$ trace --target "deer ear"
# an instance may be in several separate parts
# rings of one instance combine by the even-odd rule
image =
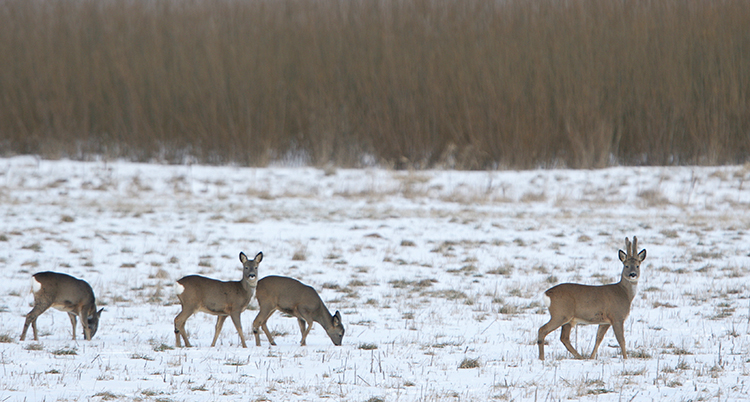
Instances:
[[[100,316],[103,311],[105,311],[104,308],[102,308],[95,314],[98,316]]]
[[[263,253],[261,252],[259,252],[255,257],[254,261],[257,263],[260,263],[262,261],[263,257]]]
[[[244,252],[240,252],[239,256],[239,260],[244,264],[248,259]]]
[[[336,325],[340,324],[341,322],[341,316],[338,310],[337,310],[334,315],[333,318],[333,324]]]
[[[619,253],[618,253],[620,261],[624,262],[627,257],[626,253],[621,250],[619,250]]]
[[[640,261],[643,261],[646,257],[646,249],[643,249],[638,255]]]

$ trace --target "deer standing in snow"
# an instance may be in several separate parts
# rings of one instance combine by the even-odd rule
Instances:
[[[264,256],[260,251],[252,261],[241,251],[239,258],[243,266],[243,275],[241,280],[225,282],[197,275],[186,276],[177,281],[176,286],[177,296],[182,306],[182,310],[174,319],[176,346],[181,347],[181,337],[185,342],[186,347],[191,347],[185,328],[185,323],[188,318],[197,311],[200,311],[217,316],[214,338],[210,347],[214,347],[225,320],[230,316],[239,334],[243,349],[247,347],[241,324],[241,313],[246,309],[254,294],[257,282],[258,266]]]
[[[570,343],[570,333],[572,328],[579,324],[599,324],[595,344],[590,358],[594,358],[606,332],[612,326],[622,352],[623,359],[627,358],[626,345],[624,334],[624,321],[629,315],[631,304],[636,292],[638,280],[640,276],[640,264],[646,257],[646,249],[637,254],[637,238],[633,237],[632,245],[626,237],[626,253],[619,249],[619,258],[623,264],[621,280],[617,283],[600,286],[594,286],[570,283],[559,284],[545,291],[543,297],[551,316],[550,320],[539,329],[537,342],[539,351],[539,359],[544,361],[544,339],[549,333],[562,326],[560,339],[567,349],[578,359],[583,358]]]
[[[332,316],[315,289],[292,278],[279,276],[267,276],[258,281],[256,292],[260,310],[253,323],[253,331],[257,346],[261,345],[259,330],[261,326],[271,345],[276,345],[271,334],[266,325],[268,318],[277,310],[296,317],[302,334],[301,346],[306,346],[306,338],[314,322],[318,322],[326,331],[326,332],[336,347],[341,345],[345,330],[341,320],[341,314],[337,311]]]
[[[66,274],[48,271],[34,274],[32,278],[32,292],[34,296],[34,305],[31,311],[27,314],[20,340],[24,342],[29,325],[31,325],[35,341],[38,341],[36,321],[39,316],[51,307],[68,313],[72,326],[72,339],[76,340],[75,328],[77,323],[77,317],[80,317],[85,339],[90,341],[98,330],[99,318],[104,309],[97,310],[94,293],[91,287],[87,282]]]

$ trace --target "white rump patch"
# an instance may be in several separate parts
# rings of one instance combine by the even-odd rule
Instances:
[[[175,294],[179,295],[183,293],[185,289],[185,287],[178,282],[176,282],[175,287]]]
[[[548,297],[544,292],[543,295],[543,300],[544,304],[548,307],[551,305],[551,301],[550,297]]]
[[[33,293],[37,293],[40,289],[41,291],[42,284],[36,280],[36,278],[32,276],[31,280],[32,290]]]

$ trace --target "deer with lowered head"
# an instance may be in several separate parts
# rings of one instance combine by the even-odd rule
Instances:
[[[256,295],[260,310],[253,323],[253,331],[257,346],[261,345],[259,330],[261,326],[271,345],[276,345],[270,332],[267,327],[267,319],[277,310],[297,318],[302,335],[301,346],[306,346],[306,338],[314,322],[318,322],[325,330],[336,347],[341,345],[345,330],[341,319],[341,315],[338,310],[332,316],[314,288],[304,284],[293,278],[278,276],[267,276],[258,281]]]
[[[182,310],[174,319],[176,346],[181,347],[181,337],[187,347],[191,347],[185,328],[185,323],[189,317],[197,311],[200,311],[217,316],[215,331],[211,347],[215,346],[220,332],[227,317],[231,317],[240,337],[243,349],[247,347],[241,324],[241,313],[246,309],[254,294],[257,282],[258,266],[264,256],[261,251],[251,261],[242,251],[238,256],[243,266],[243,275],[240,281],[221,281],[197,275],[189,275],[178,280],[176,284],[176,294],[182,306]]]
[[[611,326],[621,349],[623,359],[627,358],[626,345],[624,334],[624,322],[630,312],[631,303],[635,295],[640,274],[640,264],[646,257],[646,249],[637,254],[637,239],[634,235],[632,244],[626,237],[626,252],[619,250],[619,259],[624,263],[620,281],[612,284],[597,286],[569,283],[559,284],[545,291],[543,297],[551,316],[550,320],[539,329],[537,342],[539,351],[539,359],[544,361],[544,339],[549,333],[562,326],[560,339],[567,349],[577,359],[583,358],[570,343],[570,330],[578,324],[595,324],[599,325],[593,350],[589,358],[594,359],[605,334]]]
[[[66,274],[46,271],[34,274],[32,278],[32,292],[34,296],[34,305],[31,311],[27,314],[20,340],[24,342],[29,325],[31,325],[35,341],[38,341],[36,321],[39,316],[51,307],[68,313],[72,326],[72,339],[76,340],[75,328],[77,324],[77,317],[80,317],[85,340],[91,340],[98,330],[99,318],[104,309],[97,310],[94,293],[91,287],[87,282]]]

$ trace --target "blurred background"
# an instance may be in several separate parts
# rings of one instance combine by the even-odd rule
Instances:
[[[597,168],[615,165],[708,165],[750,163],[750,0],[579,1],[575,0],[0,0],[0,155],[35,154],[45,158],[121,158],[134,161],[262,166],[279,163],[317,166],[468,169]]]

